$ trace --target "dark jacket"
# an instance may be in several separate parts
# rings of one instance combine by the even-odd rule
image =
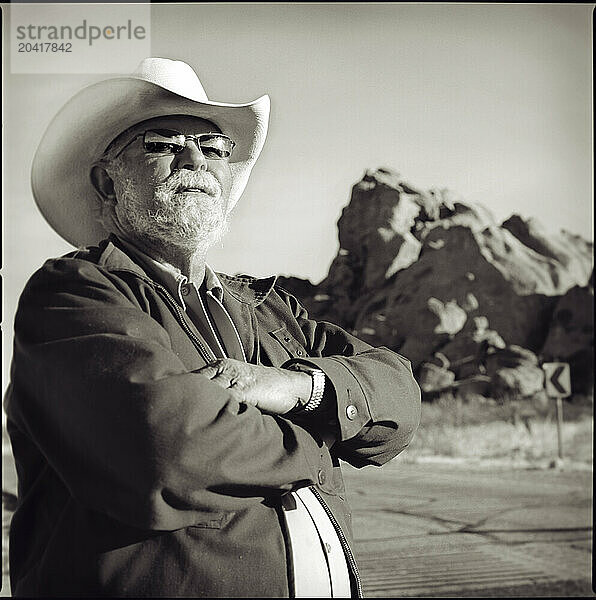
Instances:
[[[350,518],[338,459],[356,466],[384,464],[407,446],[419,421],[420,395],[407,360],[384,348],[375,349],[332,324],[309,320],[305,310],[294,297],[274,285],[275,279],[219,276],[224,288],[224,304],[237,327],[249,362],[278,366],[305,357],[325,372],[335,389],[340,440],[330,450],[317,433],[317,424],[299,425],[235,401],[227,391],[194,371],[207,363],[197,332],[173,299],[112,241],[48,261],[32,276],[21,297],[15,321],[15,338],[11,382],[4,401],[19,481],[18,506],[11,524],[10,549],[11,584],[14,595],[71,595],[245,597],[288,596],[291,574],[288,570],[284,529],[279,507],[281,495],[304,485],[315,485],[349,537]]]

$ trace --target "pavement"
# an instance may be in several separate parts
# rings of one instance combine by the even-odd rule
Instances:
[[[449,461],[405,462],[399,457],[383,467],[345,468],[346,491],[353,510],[354,550],[360,570],[366,597],[540,597],[595,597],[591,584],[592,558],[592,470],[584,466],[559,464],[556,468],[537,468],[501,463]],[[7,549],[7,533],[10,520],[10,496],[3,494],[3,560],[1,596],[9,596]],[[9,447],[4,439],[3,448],[3,491],[14,493],[16,480]]]
[[[480,596],[522,597],[543,596],[595,596],[591,585],[592,567],[592,473],[590,469],[566,468],[564,462],[556,469],[512,468],[506,464],[448,462],[404,463],[399,458],[381,468],[345,469],[347,495],[353,508],[354,550],[361,572],[366,597]]]

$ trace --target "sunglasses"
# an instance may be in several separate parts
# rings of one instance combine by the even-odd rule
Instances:
[[[164,155],[175,155],[181,153],[185,148],[188,141],[193,140],[202,153],[207,159],[214,160],[225,160],[230,158],[235,142],[225,135],[217,133],[205,133],[197,135],[183,134],[175,132],[153,130],[149,130],[139,134],[133,138],[122,148],[118,152],[113,158],[118,157],[124,150],[128,146],[139,137],[143,137],[143,146],[144,150],[147,154]]]

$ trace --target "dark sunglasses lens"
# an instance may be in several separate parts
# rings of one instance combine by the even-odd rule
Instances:
[[[201,150],[206,157],[209,158],[225,159],[230,157],[231,155],[234,144],[232,140],[224,136],[199,136]]]
[[[184,136],[180,135],[164,135],[157,132],[149,131],[144,134],[144,147],[146,151],[150,153],[169,154],[176,154],[181,152],[184,148]]]

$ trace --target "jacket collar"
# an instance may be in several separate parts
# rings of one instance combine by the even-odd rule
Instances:
[[[257,278],[246,275],[232,276],[216,272],[224,290],[237,300],[245,304],[256,306],[262,303],[274,287],[277,277]],[[99,265],[112,272],[121,271],[131,272],[137,276],[149,281],[155,283],[141,266],[130,257],[125,248],[115,236],[111,236],[99,244],[101,252],[98,261]]]

